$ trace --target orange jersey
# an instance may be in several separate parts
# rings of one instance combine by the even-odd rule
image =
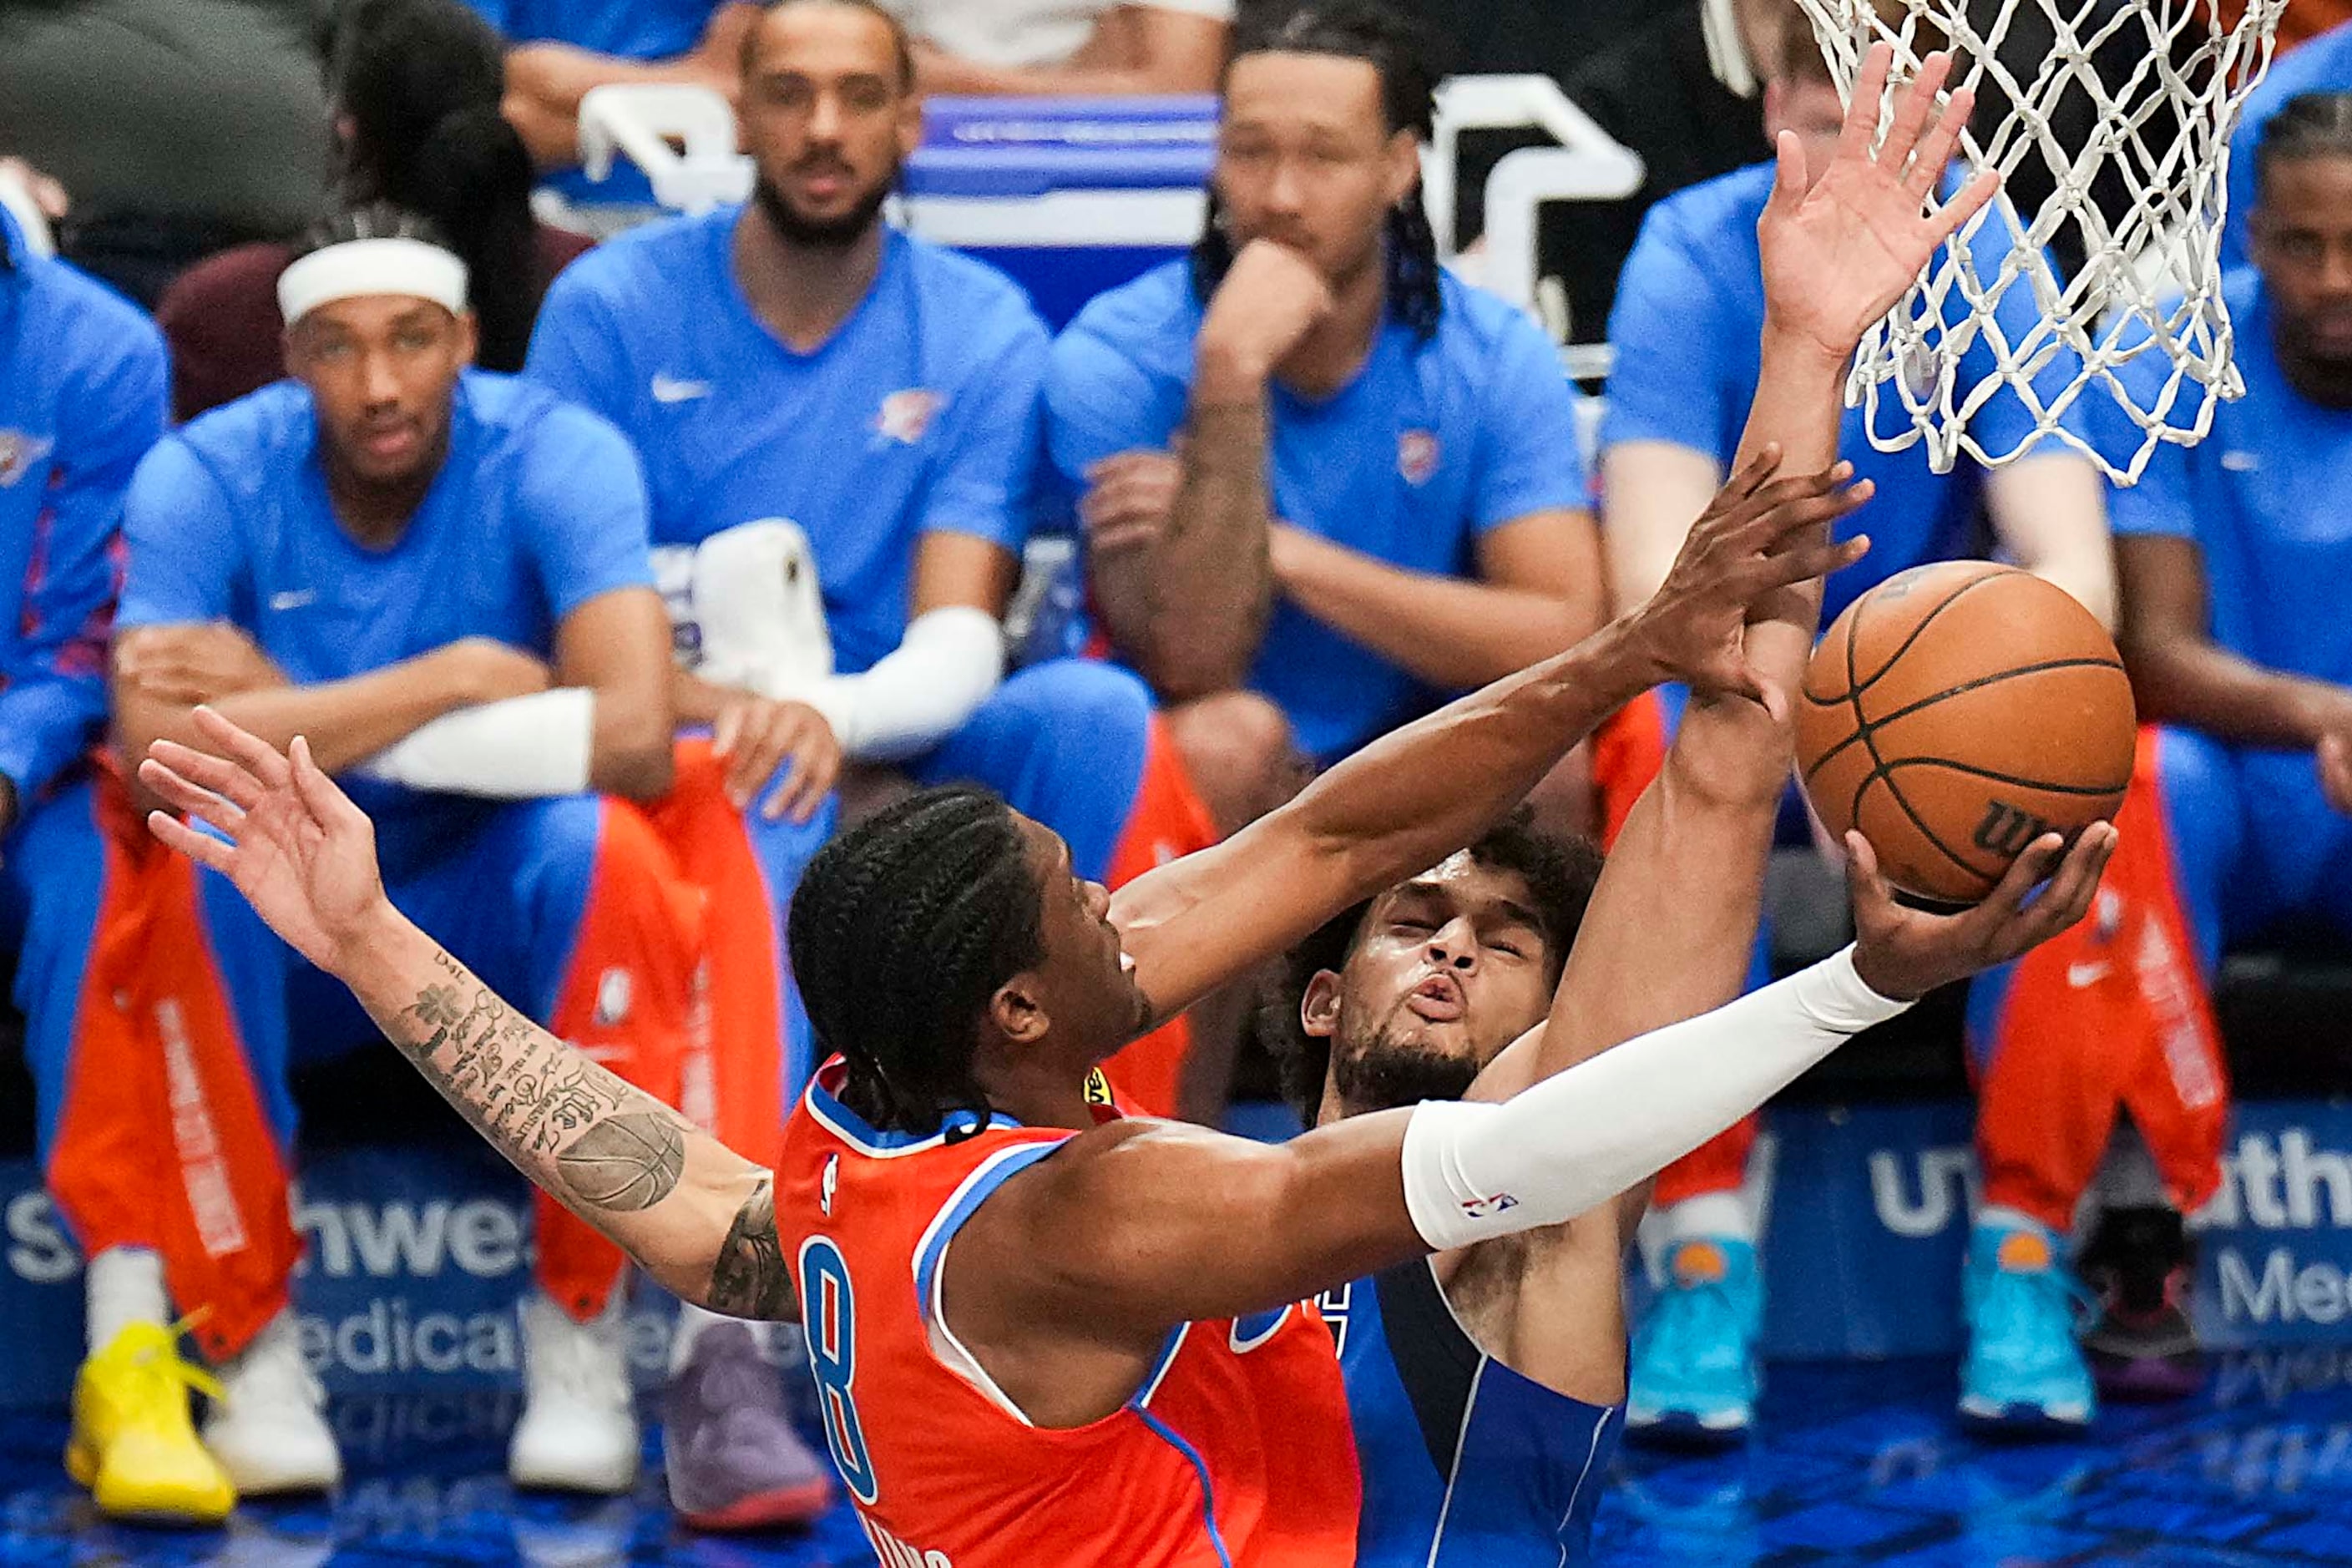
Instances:
[[[1074,1135],[1063,1129],[1025,1129],[1000,1116],[977,1133],[968,1112],[929,1137],[876,1131],[835,1099],[843,1065],[836,1059],[819,1071],[789,1122],[774,1185],[776,1224],[803,1310],[812,1367],[834,1458],[881,1561],[894,1568],[1011,1568],[1099,1563],[1129,1568],[1341,1568],[1354,1562],[1360,1485],[1341,1378],[1330,1333],[1310,1304],[1253,1319],[1186,1324],[1174,1331],[1150,1377],[1121,1410],[1081,1428],[1039,1429],[1004,1399],[932,1313],[950,1240],[993,1190]]]

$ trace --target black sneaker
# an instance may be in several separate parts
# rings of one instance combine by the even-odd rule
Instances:
[[[2192,1394],[2201,1384],[2205,1365],[2186,1309],[2194,1279],[2194,1254],[2180,1215],[2166,1206],[2115,1208],[2105,1212],[2075,1262],[2080,1278],[2100,1300],[2101,1313],[2082,1342],[2101,1394],[2120,1400],[2174,1399]]]

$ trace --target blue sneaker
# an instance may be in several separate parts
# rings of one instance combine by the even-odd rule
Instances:
[[[1677,1243],[1668,1259],[1669,1282],[1649,1310],[1633,1338],[1626,1416],[1628,1431],[1654,1442],[1704,1444],[1727,1442],[1744,1436],[1752,1425],[1759,1382],[1755,1349],[1761,1321],[1762,1286],[1755,1248],[1748,1242],[1720,1237],[1695,1237]]]
[[[2074,1333],[2078,1318],[2093,1302],[2057,1256],[2057,1237],[2038,1224],[1979,1223],[1972,1232],[1963,1286],[1963,1309],[1968,1338],[1958,1412],[1964,1426],[2004,1436],[2071,1435],[2086,1429],[2095,1411],[2092,1376]]]

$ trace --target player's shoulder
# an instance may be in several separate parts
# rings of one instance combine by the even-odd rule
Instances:
[[[1523,357],[1531,353],[1556,363],[1557,350],[1543,329],[1528,311],[1487,289],[1462,279],[1450,268],[1439,268],[1441,304],[1435,342],[1453,356],[1491,365],[1497,353]]]
[[[1192,259],[1184,258],[1160,264],[1126,283],[1099,293],[1082,309],[1063,334],[1064,340],[1089,342],[1143,359],[1176,348],[1188,356],[1206,309],[1195,289]]]
[[[1735,236],[1752,247],[1756,225],[1769,198],[1775,177],[1775,164],[1768,162],[1748,165],[1684,188],[1658,201],[1643,226],[1644,236],[1706,247]]]
[[[144,311],[108,285],[60,258],[26,255],[13,229],[6,240],[22,282],[31,344],[55,372],[103,374],[127,365],[161,367],[165,360],[164,340],[159,329]]]
[[[622,319],[661,322],[693,306],[691,279],[703,257],[714,246],[723,246],[740,208],[730,206],[704,214],[667,217],[635,226],[591,247],[565,266],[548,290],[551,305],[591,296],[625,313]]]
[[[279,381],[198,416],[165,438],[184,447],[216,469],[232,471],[274,465],[280,457],[297,454],[307,455],[316,437],[315,410],[309,389],[297,381]]]
[[[309,391],[298,382],[279,382],[205,412],[162,437],[143,457],[132,484],[132,513],[144,504],[163,503],[177,511],[206,494],[205,480],[209,478],[212,497],[233,514],[242,515],[255,503],[302,473],[316,439],[315,416]]]
[[[570,401],[530,378],[469,368],[461,374],[454,404],[455,416],[473,421],[489,447],[528,459],[541,459],[535,468],[584,482],[604,483],[604,475],[583,471],[578,465],[600,458],[626,458],[630,449],[625,437],[603,416]]]
[[[1044,331],[1043,326],[1026,293],[1010,277],[988,262],[892,226],[887,230],[887,240],[896,258],[928,305],[960,312],[969,324],[988,323]]]

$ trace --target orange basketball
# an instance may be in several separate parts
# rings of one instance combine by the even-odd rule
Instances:
[[[1867,837],[1888,880],[1919,896],[1945,902],[1971,903],[1990,893],[2013,858],[2047,831],[2071,836],[2117,809],[2133,771],[2136,716],[2131,689],[2113,642],[2095,617],[2066,592],[2021,570],[1977,561],[1916,567],[1888,579],[1856,600],[1833,624],[1811,658],[1796,718],[1798,765],[1809,799],[1833,835],[1856,827]]]

